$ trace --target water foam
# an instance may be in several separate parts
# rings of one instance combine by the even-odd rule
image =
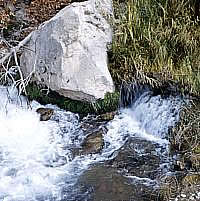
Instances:
[[[169,128],[174,126],[177,121],[178,123],[180,106],[182,105],[181,99],[177,97],[170,97],[166,99],[162,99],[160,95],[151,97],[148,93],[143,93],[133,104],[131,107],[124,109],[120,109],[120,114],[116,116],[112,122],[108,124],[108,129],[109,127],[108,134],[104,137],[109,141],[116,140],[113,144],[119,148],[126,137],[138,137],[143,138],[149,141],[152,141],[156,143],[164,144],[168,144],[168,140],[166,139],[166,135],[168,132]]]
[[[0,181],[0,200],[7,201],[37,201],[41,200],[50,201],[73,200],[70,196],[70,190],[75,183],[78,177],[90,164],[109,159],[115,155],[111,155],[123,146],[129,137],[143,138],[152,142],[162,144],[166,146],[169,142],[164,138],[168,128],[174,125],[178,119],[178,112],[181,102],[178,98],[173,98],[163,99],[159,96],[152,97],[148,94],[143,94],[129,109],[121,109],[120,114],[107,124],[108,132],[104,137],[105,147],[100,154],[72,157],[71,148],[79,146],[85,136],[80,128],[80,122],[78,116],[70,112],[64,111],[55,106],[51,105],[43,106],[33,100],[29,106],[25,97],[19,96],[17,90],[11,87],[0,87]],[[38,107],[49,107],[55,110],[54,116],[48,122],[40,122],[39,115],[35,112]]]
[[[39,116],[35,111],[38,107],[42,107],[39,103],[33,102],[29,107],[24,97],[18,97],[16,89],[1,87],[1,91],[0,128],[1,132],[0,137],[0,200],[14,201],[17,200],[46,200],[61,197],[60,193],[61,189],[59,187],[63,181],[64,172],[68,170],[64,166],[71,161],[71,153],[66,147],[72,143],[72,139],[70,136],[78,129],[78,119],[77,115],[57,109],[55,117],[60,119],[60,122],[55,121],[43,122],[39,121]],[[65,135],[63,138],[63,128],[65,131]]]

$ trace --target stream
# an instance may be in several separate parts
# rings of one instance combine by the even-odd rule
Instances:
[[[136,201],[151,200],[149,196],[159,185],[157,179],[158,178],[170,171],[170,162],[167,137],[168,129],[174,126],[179,118],[179,110],[182,104],[181,98],[172,96],[163,98],[159,95],[152,95],[148,90],[141,93],[129,108],[121,108],[113,120],[109,121],[106,125],[107,132],[103,136],[104,146],[100,153],[73,155],[73,150],[81,147],[81,144],[86,137],[87,133],[83,132],[82,122],[88,118],[80,119],[78,115],[61,109],[54,105],[42,105],[35,101],[28,103],[26,97],[18,96],[18,91],[13,87],[8,87],[0,86],[0,201]],[[50,120],[46,121],[40,121],[40,117],[36,110],[41,107],[45,107],[54,109],[54,113]]]

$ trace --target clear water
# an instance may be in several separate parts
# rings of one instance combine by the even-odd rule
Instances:
[[[84,156],[78,156],[73,158],[71,150],[75,147],[79,147],[85,136],[80,127],[81,123],[79,119],[78,115],[64,111],[53,105],[42,106],[35,101],[28,104],[26,98],[21,96],[19,97],[16,89],[11,87],[7,88],[2,86],[0,88],[0,201],[49,201],[74,200],[72,194],[71,190],[79,177],[90,164],[107,160],[114,156],[113,153],[124,145],[129,137],[139,137],[167,147],[168,141],[165,139],[168,128],[175,125],[179,117],[178,113],[181,103],[180,98],[173,98],[163,99],[159,96],[150,97],[148,93],[143,93],[129,109],[122,109],[118,115],[111,121],[107,125],[108,131],[104,138],[105,146],[101,154],[96,154]],[[54,109],[55,113],[49,121],[43,122],[39,121],[39,116],[35,110],[40,107],[49,107]],[[142,153],[143,150],[137,150]]]

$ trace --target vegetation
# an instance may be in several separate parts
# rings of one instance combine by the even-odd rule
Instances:
[[[177,153],[175,154],[180,153],[182,154],[181,159],[183,163],[183,164],[187,165],[186,169],[196,171],[200,171],[200,118],[200,106],[199,102],[196,102],[196,101],[191,103],[189,107],[183,107],[180,116],[180,120],[176,127],[171,130],[170,135],[170,141],[171,151]]]
[[[117,85],[120,85],[122,80],[131,81],[135,79],[142,79],[145,83],[149,83],[152,85],[170,81],[174,83],[179,83],[181,90],[192,93],[199,94],[200,84],[200,31],[199,20],[198,1],[182,0],[130,0],[124,1],[118,0],[114,0],[115,21],[114,22],[115,31],[114,38],[112,45],[112,49],[109,54],[110,56],[110,71],[114,80]]]
[[[114,29],[113,43],[109,52],[109,67],[111,74],[116,86],[120,86],[122,82],[131,82],[137,80],[158,87],[162,86],[166,91],[166,82],[178,86],[180,91],[200,96],[200,0],[113,0],[114,10],[114,20],[112,21]],[[175,197],[188,189],[186,180],[190,180],[191,186],[200,185],[200,180],[198,172],[200,171],[200,106],[197,100],[188,107],[183,107],[180,116],[180,121],[176,127],[171,130],[170,135],[170,146],[172,155],[181,155],[176,167],[179,171],[181,175],[164,176],[161,180],[162,185],[161,192],[164,201]],[[4,36],[13,34],[19,27],[22,31],[17,39],[25,37],[33,28],[54,15],[60,9],[74,0],[34,0],[32,1],[0,0],[0,28],[3,30]],[[53,103],[64,109],[84,115],[91,113],[99,114],[115,110],[118,108],[119,93],[107,94],[104,100],[100,100],[93,104],[67,99],[53,92],[47,94],[44,88],[40,88],[33,84],[27,87],[27,94],[29,98],[38,100],[44,104]],[[18,2],[30,2],[25,7],[27,15],[27,21],[23,21],[21,25],[14,23],[15,17],[15,9],[18,5]],[[191,172],[197,172],[197,175],[187,175]],[[5,43],[0,45],[5,46]]]
[[[91,114],[102,114],[107,112],[116,111],[118,108],[119,97],[119,93],[118,92],[112,93],[108,93],[106,94],[104,99],[103,100],[99,100],[94,103],[91,103],[73,100],[63,97],[56,93],[52,91],[51,91],[47,94],[45,89],[42,87],[40,88],[33,83],[27,87],[27,93],[30,100],[37,100],[41,103],[44,104],[48,104],[50,103],[58,105],[61,108],[71,112],[78,113],[82,116],[84,116],[90,113]]]
[[[119,0],[114,0],[115,21],[114,22],[114,38],[111,51],[109,52],[110,64],[110,71],[115,82],[119,86],[123,81],[130,82],[137,80],[141,82],[150,84],[152,86],[165,86],[166,82],[178,87],[180,91],[199,96],[200,94],[200,1],[182,0],[129,0],[125,1]],[[171,130],[169,139],[170,143],[171,155],[181,156],[175,160],[173,158],[172,175],[165,175],[160,178],[161,186],[160,192],[162,200],[173,200],[176,198],[182,200],[179,196],[183,193],[188,196],[193,192],[198,192],[197,187],[200,183],[199,175],[200,167],[200,110],[200,105],[198,100],[197,100],[182,108],[180,115],[180,121],[176,127]]]
[[[194,200],[198,200],[197,192],[199,192],[200,178],[200,139],[199,141],[200,135],[200,105],[198,100],[190,100],[190,102],[187,106],[183,106],[180,113],[180,119],[176,127],[172,128],[169,134],[170,148],[170,155],[177,157],[173,157],[172,173],[167,175],[162,176],[160,179],[161,186],[160,193],[162,200],[189,200],[193,199]],[[185,199],[181,199],[181,195],[185,195]]]
[[[199,95],[200,81],[200,44],[199,7],[199,0],[129,0],[125,1],[119,0],[113,0],[115,17],[113,22],[114,28],[114,35],[112,47],[109,53],[110,71],[116,85],[119,86],[124,81],[132,81],[136,79],[146,83],[159,86],[166,82],[172,82],[180,85],[180,90]],[[10,26],[14,27],[15,12],[17,7],[24,3],[27,16],[27,20],[23,21],[19,38],[28,34],[33,29],[29,28],[37,25],[53,16],[59,10],[74,0],[61,0],[57,1],[51,0],[34,0],[30,1],[20,0],[19,1],[13,0],[0,0],[0,10],[2,11],[0,17],[0,24],[5,33],[9,34]],[[24,34],[23,27],[27,28]],[[15,39],[11,41],[16,41],[16,37]]]

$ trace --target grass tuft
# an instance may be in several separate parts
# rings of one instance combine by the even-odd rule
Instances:
[[[199,94],[200,84],[200,31],[199,20],[195,18],[195,2],[188,0],[128,0],[126,1],[114,0],[114,5],[115,19],[113,23],[114,25],[114,36],[112,45],[112,49],[109,53],[110,61],[110,71],[114,80],[117,85],[120,85],[123,80],[129,81],[133,81],[136,79],[144,79],[144,81],[152,85],[156,83],[171,81],[181,84],[182,90],[192,93]]]
[[[107,112],[110,112],[115,111],[118,109],[119,101],[119,92],[109,93],[105,95],[104,99],[97,100],[96,102],[92,103],[85,102],[76,100],[74,100],[61,96],[57,93],[50,90],[47,94],[47,91],[49,90],[45,90],[43,86],[39,87],[34,83],[29,83],[29,84],[26,89],[29,100],[36,100],[40,102],[42,104],[50,104],[48,103],[55,104],[65,110],[77,113],[82,117],[87,115],[90,114],[103,114]]]

